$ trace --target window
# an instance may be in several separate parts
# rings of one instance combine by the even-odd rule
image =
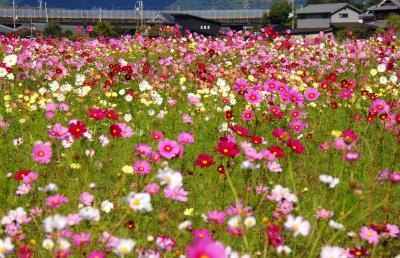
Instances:
[[[377,12],[376,14],[377,20],[384,20],[384,14],[381,12]]]
[[[348,13],[339,13],[339,18],[348,18]]]
[[[324,14],[323,13],[322,18],[329,18],[330,17],[329,14]]]

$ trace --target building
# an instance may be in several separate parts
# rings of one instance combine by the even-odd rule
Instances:
[[[362,11],[350,4],[346,3],[332,3],[330,4],[311,4],[302,9],[297,10],[297,28],[294,32],[301,33],[315,33],[321,31],[329,31],[334,30],[337,28],[341,29],[348,27],[353,27],[356,25],[360,24],[359,17]]]
[[[377,22],[386,21],[389,16],[394,15],[400,15],[400,0],[383,0],[383,1],[378,4],[379,5],[372,6],[368,8],[366,14],[363,14],[362,17],[365,20],[373,20]]]
[[[209,35],[213,36],[218,35],[221,28],[221,23],[216,21],[196,16],[188,14],[176,13],[160,13],[154,17],[151,21],[147,21],[148,24],[153,25],[157,24],[174,26],[176,24],[180,26],[185,30],[189,30],[192,32],[196,32],[205,35]]]

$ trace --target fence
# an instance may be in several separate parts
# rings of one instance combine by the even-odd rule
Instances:
[[[47,18],[60,19],[97,19],[100,17],[103,19],[140,19],[140,13],[134,10],[104,10],[100,9],[94,10],[72,9],[56,9],[51,8],[45,9],[19,7],[15,9],[15,16],[18,18],[45,18],[47,13]],[[188,14],[211,19],[232,19],[255,18],[261,18],[267,10],[261,9],[240,9],[236,10],[143,10],[143,19],[153,19],[158,14],[163,12]],[[0,18],[13,18],[13,7],[5,7],[0,9]]]

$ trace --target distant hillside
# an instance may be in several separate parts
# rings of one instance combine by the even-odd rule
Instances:
[[[175,10],[180,9],[240,9],[244,8],[246,0],[143,0],[145,9],[151,9],[156,10],[171,9]],[[100,7],[104,9],[134,9],[135,0],[67,0],[69,1],[62,0],[43,0],[43,4],[46,1],[48,7],[56,7],[70,9],[96,9]],[[275,0],[247,0],[249,3],[248,8],[253,9],[264,8],[269,8]],[[18,6],[38,6],[38,0],[15,0]],[[0,5],[12,5],[12,0],[0,0]]]
[[[180,9],[237,9],[244,9],[246,0],[177,0],[167,8],[175,10]],[[265,9],[270,7],[276,0],[248,0],[248,9]]]

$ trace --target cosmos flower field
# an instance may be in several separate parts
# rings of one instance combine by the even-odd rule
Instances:
[[[218,38],[210,38],[177,30],[169,37],[147,38],[140,35],[109,39],[84,37],[76,41],[48,38],[24,39],[11,36],[0,36],[0,200],[1,206],[0,257],[148,257],[229,258],[244,257],[399,257],[400,253],[400,162],[399,41],[392,31],[363,40],[351,39],[341,42],[322,34],[312,39],[300,39],[263,29],[260,34],[230,32]]]

